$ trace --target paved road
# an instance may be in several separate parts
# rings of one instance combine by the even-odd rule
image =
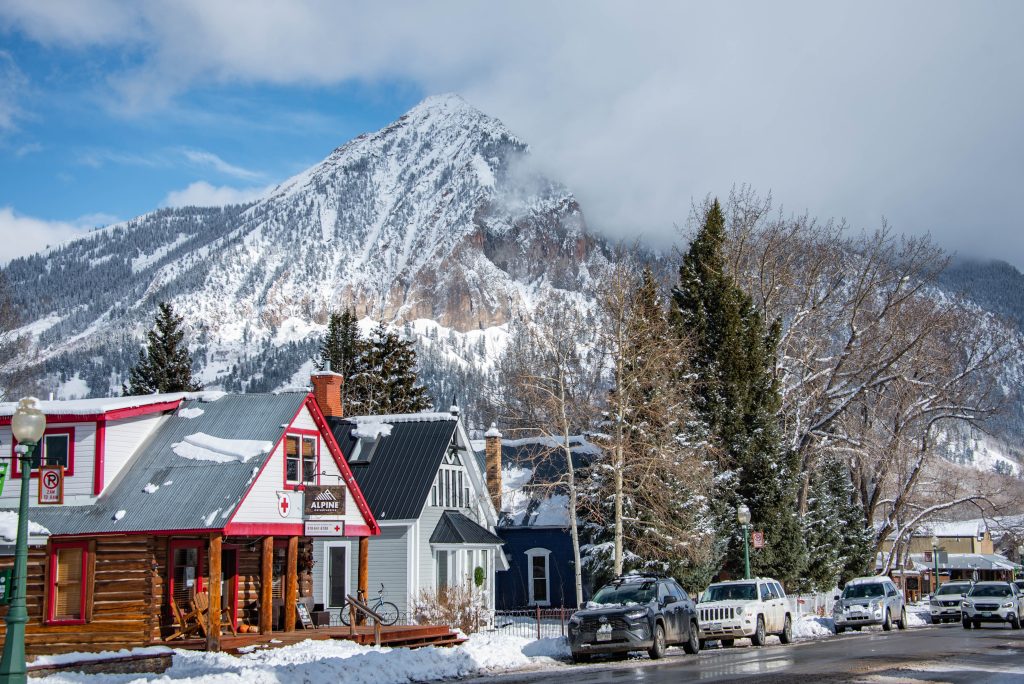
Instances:
[[[499,684],[513,684],[555,681],[610,684],[641,682],[645,684],[673,684],[683,681],[717,682],[752,681],[780,684],[790,682],[948,682],[958,684],[1024,684],[1024,631],[985,627],[980,630],[964,630],[960,625],[945,625],[890,632],[865,631],[823,640],[799,643],[788,646],[709,648],[697,656],[687,656],[677,649],[671,649],[669,657],[657,662],[637,658],[622,662],[599,662],[585,666],[568,666],[528,674],[508,675],[475,681]]]

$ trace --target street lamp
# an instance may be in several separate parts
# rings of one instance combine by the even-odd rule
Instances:
[[[938,547],[939,541],[936,535],[933,533],[931,540],[932,551],[934,567],[934,579],[935,593],[937,593],[939,586],[939,570]]]
[[[750,579],[749,542],[749,526],[751,518],[750,509],[744,504],[740,504],[737,509],[737,520],[744,532],[744,552],[745,574],[745,579]]]
[[[20,459],[21,482],[19,512],[14,565],[11,582],[11,599],[6,619],[6,634],[0,666],[0,681],[12,684],[22,684],[28,681],[25,658],[25,626],[28,620],[26,602],[29,490],[32,467],[32,453],[45,431],[46,417],[39,407],[39,401],[31,396],[20,400],[11,420],[12,432],[18,443],[15,458]]]

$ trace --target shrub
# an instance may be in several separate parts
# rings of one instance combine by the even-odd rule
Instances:
[[[466,583],[442,588],[437,591],[425,590],[420,593],[413,608],[413,617],[418,624],[441,624],[456,628],[467,634],[471,634],[490,624],[492,617],[487,605],[485,592],[475,590]]]

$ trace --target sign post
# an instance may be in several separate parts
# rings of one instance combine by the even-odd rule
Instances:
[[[39,481],[38,504],[63,504],[64,492],[64,467],[61,465],[44,465],[39,468]]]

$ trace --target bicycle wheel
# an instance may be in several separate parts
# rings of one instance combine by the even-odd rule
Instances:
[[[349,607],[346,605],[340,612],[340,617],[341,621],[344,626],[350,626]]]
[[[375,610],[381,617],[381,625],[393,625],[397,622],[399,615],[398,610],[396,605],[390,602],[384,602],[375,608]]]

